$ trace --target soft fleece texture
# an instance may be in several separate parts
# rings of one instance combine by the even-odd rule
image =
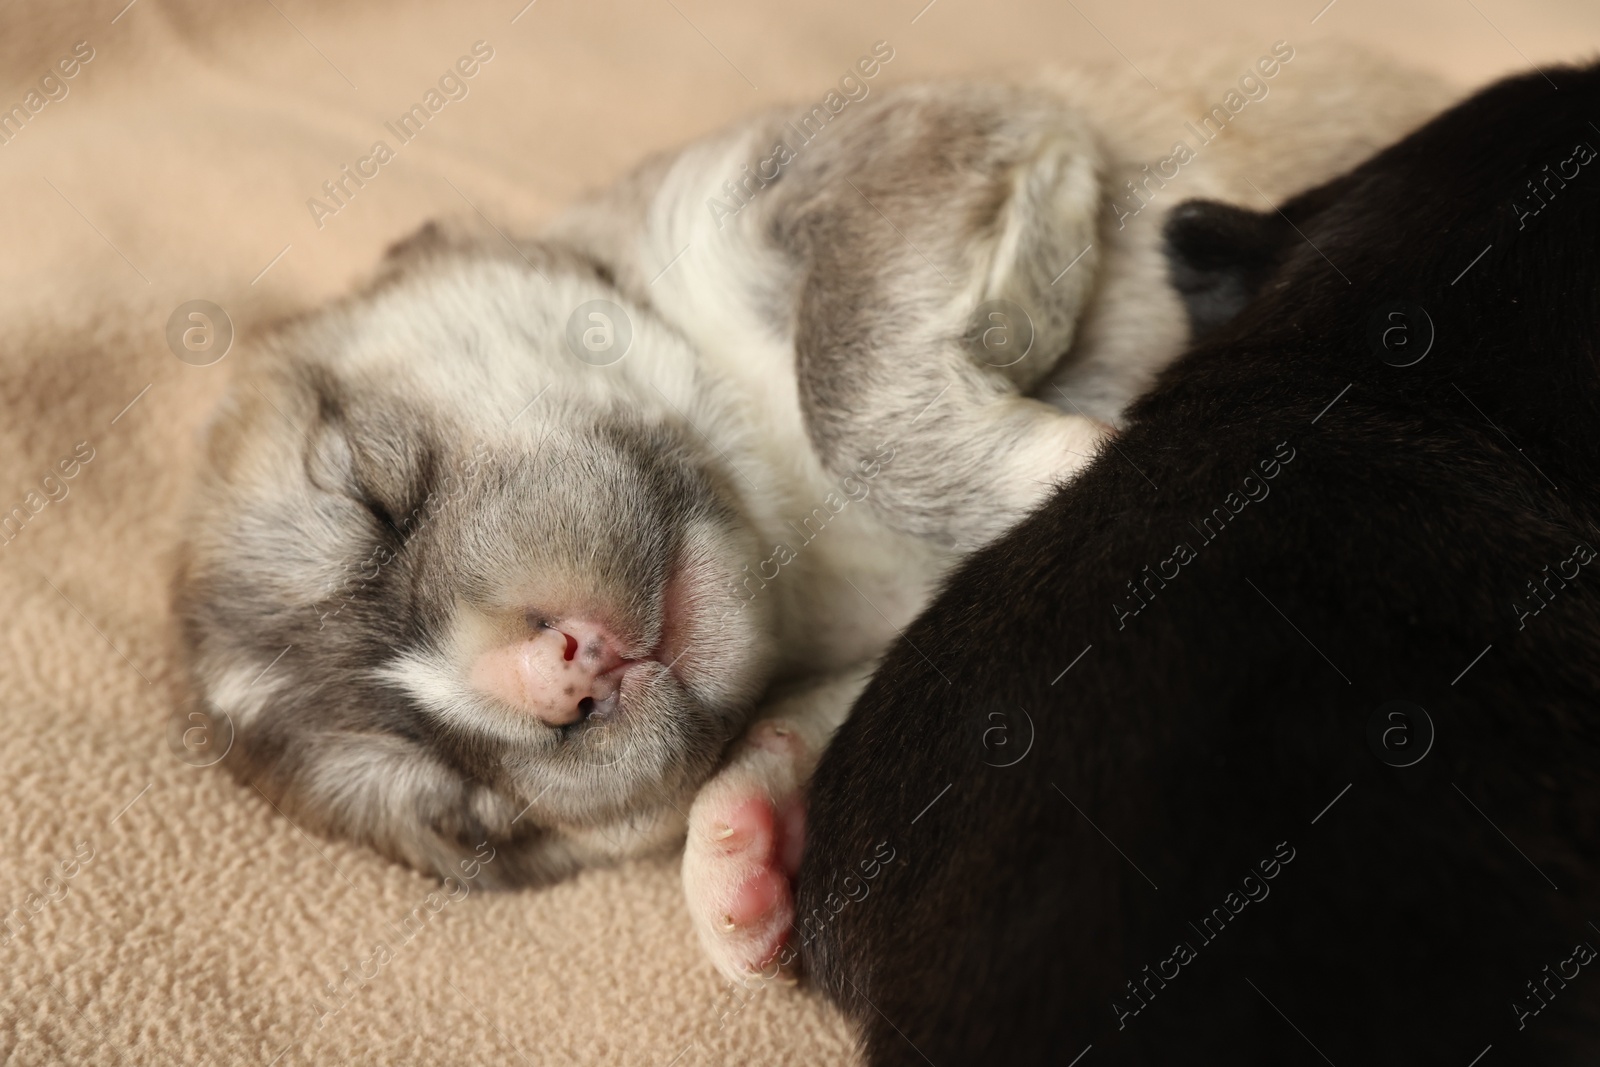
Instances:
[[[389,243],[432,215],[475,215],[523,229],[642,156],[777,101],[817,100],[876,39],[890,40],[897,55],[876,84],[1058,64],[1158,65],[1155,56],[1237,40],[1240,69],[1273,40],[1359,39],[1463,85],[1600,43],[1600,11],[1586,0],[1416,0],[1403,9],[1377,0],[1303,0],[1152,4],[841,0],[769,5],[719,0],[545,1],[406,6],[278,0],[231,5],[75,0],[0,13],[0,103],[9,106],[82,39],[96,55],[0,154],[0,511],[22,501],[82,441],[94,456],[0,553],[0,910],[0,1059],[7,1063],[405,1063],[804,1064],[852,1062],[850,1034],[831,1008],[800,987],[730,991],[698,954],[673,861],[640,862],[532,894],[473,894],[429,912],[433,883],[352,846],[303,836],[256,792],[174,758],[165,737],[178,700],[165,588],[198,430],[229,366],[189,367],[172,356],[162,334],[172,308],[198,297],[226,307],[240,335],[347,289]],[[317,229],[304,202],[345,163],[354,163],[399,115],[480,38],[496,49],[464,100],[450,104],[336,216]],[[347,998],[326,993],[347,971],[371,976]],[[395,928],[417,906],[430,918],[408,938]],[[381,938],[394,954],[381,968],[370,961]]]

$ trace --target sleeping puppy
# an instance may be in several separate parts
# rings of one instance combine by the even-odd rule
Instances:
[[[886,93],[791,162],[735,215],[707,210],[745,163],[788,134],[776,114],[657,160],[523,244],[427,229],[391,252],[378,279],[362,293],[286,326],[244,367],[215,420],[177,593],[189,664],[207,709],[226,713],[236,733],[229,763],[288,814],[444,875],[494,850],[479,877],[496,886],[538,882],[675,843],[697,792],[771,685],[807,677],[799,728],[755,735],[780,756],[821,748],[823,720],[846,712],[869,661],[912,616],[958,544],[987,540],[1089,460],[1106,424],[1026,397],[1070,347],[1102,254],[1094,246],[1103,162],[1083,118],[1039,90],[947,86]],[[1028,358],[995,357],[972,336],[982,306],[1031,308]],[[725,847],[756,820],[794,814],[748,810],[750,784],[698,817]],[[716,898],[705,926],[756,905]],[[799,784],[760,783],[782,800]]]
[[[1156,208],[1111,210],[1111,185],[1168,149],[1169,110],[1095,134],[1068,78],[1054,87],[946,86],[884,91],[804,142],[788,114],[771,114],[656,160],[524,243],[429,228],[395,249],[364,292],[284,326],[248,357],[214,421],[175,596],[199,707],[232,725],[229,766],[297,822],[356,839],[422,869],[509,887],[689,842],[683,872],[691,913],[714,962],[737,975],[772,957],[788,928],[806,774],[881,650],[915,614],[959,550],[989,540],[1087,463],[1120,410],[1182,346],[1183,303],[1165,280]],[[1292,162],[1328,174],[1342,152],[1412,117],[1393,93],[1345,96],[1351,113],[1292,122],[1294,92],[1321,100],[1351,78],[1346,65],[1310,66],[1254,129],[1234,137],[1269,187]],[[1186,189],[1248,196],[1239,157],[1219,145],[1187,169]],[[1063,411],[1029,395],[1047,386]]]
[[[1351,172],[1266,214],[1190,203],[1166,223],[1174,277],[1213,336],[1187,353],[1132,410],[1112,450],[1019,527],[972,557],[890,654],[814,773],[794,946],[808,970],[860,1025],[870,1063],[1590,1064],[1600,1048],[1600,577],[1600,119],[1600,67],[1522,76],[1489,88]],[[1233,291],[1262,290],[1231,323],[1219,324]]]

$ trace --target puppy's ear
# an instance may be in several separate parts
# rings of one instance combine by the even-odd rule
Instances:
[[[1277,212],[1260,213],[1213,201],[1191,200],[1174,207],[1164,226],[1163,235],[1170,280],[1184,300],[1190,322],[1192,339],[1198,341],[1233,318],[1251,301],[1276,268],[1287,239],[1293,236],[1293,229]]]
[[[444,229],[437,220],[429,220],[412,233],[394,242],[385,250],[384,260],[402,264],[422,258],[448,247],[449,243]]]
[[[396,240],[388,246],[373,275],[373,284],[378,285],[402,277],[432,261],[473,247],[468,233],[456,224],[430,220],[408,235]]]

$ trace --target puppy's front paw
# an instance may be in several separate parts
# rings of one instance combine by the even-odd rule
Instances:
[[[1115,436],[1115,430],[1107,423],[1081,415],[1052,414],[1038,418],[1029,436],[1023,440],[1013,456],[1012,475],[1020,511],[1026,512],[1083,471],[1106,443]]]
[[[1001,409],[1006,420],[996,438],[1011,442],[995,459],[991,485],[991,507],[972,509],[959,541],[979,545],[1010,528],[1083,471],[1116,432],[1106,423],[1082,415],[1064,414],[1031,398],[1006,401]]]
[[[792,879],[799,866],[804,842],[804,807],[798,763],[807,755],[799,735],[780,721],[757,723],[725,769],[703,788],[690,811],[683,869],[684,886],[690,913],[705,951],[722,975],[736,981],[775,972],[793,921]]]

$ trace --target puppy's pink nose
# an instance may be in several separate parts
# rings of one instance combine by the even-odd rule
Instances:
[[[615,703],[624,661],[609,633],[600,625],[582,620],[565,620],[545,627],[525,639],[489,650],[478,658],[472,672],[471,682],[477,690],[527,712],[549,726],[565,726],[598,711],[609,711]]]

